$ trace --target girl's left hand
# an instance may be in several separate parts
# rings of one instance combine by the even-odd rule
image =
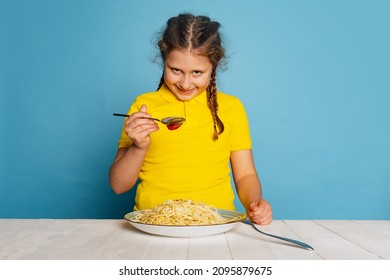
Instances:
[[[272,208],[270,204],[265,200],[264,199],[260,201],[255,201],[250,203],[249,208],[247,211],[248,215],[248,217],[252,222],[257,224],[260,225],[267,225],[271,223],[272,221]]]

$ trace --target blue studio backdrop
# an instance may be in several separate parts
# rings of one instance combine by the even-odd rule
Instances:
[[[157,0],[140,1],[130,0],[35,0],[0,0],[0,198],[0,218],[121,218],[133,208],[134,190],[122,195],[113,194],[108,183],[108,170],[114,158],[123,119],[113,117],[112,112],[126,112],[136,95],[156,89],[161,73],[161,63],[154,61],[157,51],[154,40],[168,18],[182,12],[207,15],[222,23],[226,49],[229,57],[226,69],[218,73],[219,90],[239,97],[246,107],[250,122],[255,162],[264,188],[264,197],[272,203],[275,219],[390,219],[390,125],[390,72],[389,1],[319,1],[299,0],[295,1]],[[243,210],[238,200],[237,209]]]

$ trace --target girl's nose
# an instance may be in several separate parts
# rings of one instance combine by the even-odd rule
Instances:
[[[180,87],[185,90],[188,89],[190,89],[191,85],[190,77],[186,75],[183,75],[182,78],[179,83]]]

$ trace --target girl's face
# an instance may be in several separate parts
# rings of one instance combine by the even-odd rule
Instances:
[[[174,95],[181,101],[187,101],[202,93],[207,87],[209,85],[212,71],[212,65],[209,60],[208,57],[195,54],[195,53],[189,50],[179,49],[173,49],[167,56],[164,62],[164,77],[165,83]]]

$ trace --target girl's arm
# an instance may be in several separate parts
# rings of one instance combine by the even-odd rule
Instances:
[[[146,106],[142,104],[140,111],[133,114],[125,121],[124,130],[132,141],[132,144],[127,148],[122,148],[118,149],[114,162],[111,167],[109,172],[110,184],[114,192],[118,194],[124,193],[132,188],[138,179],[139,173],[150,144],[150,133],[157,131],[159,129],[157,124],[153,121],[145,118],[151,116],[146,111]]]
[[[116,194],[121,194],[131,189],[135,184],[138,178],[141,166],[145,157],[147,150],[143,150],[136,148],[133,144],[128,148],[122,148],[118,149],[115,160],[110,169],[110,183],[111,187]]]
[[[254,222],[261,225],[266,225],[272,222],[272,212],[271,205],[266,200],[262,199],[262,189],[260,181],[256,171],[253,159],[252,150],[246,150],[236,151],[231,153],[231,162],[233,175],[238,195],[242,204],[245,207],[248,217]]]

